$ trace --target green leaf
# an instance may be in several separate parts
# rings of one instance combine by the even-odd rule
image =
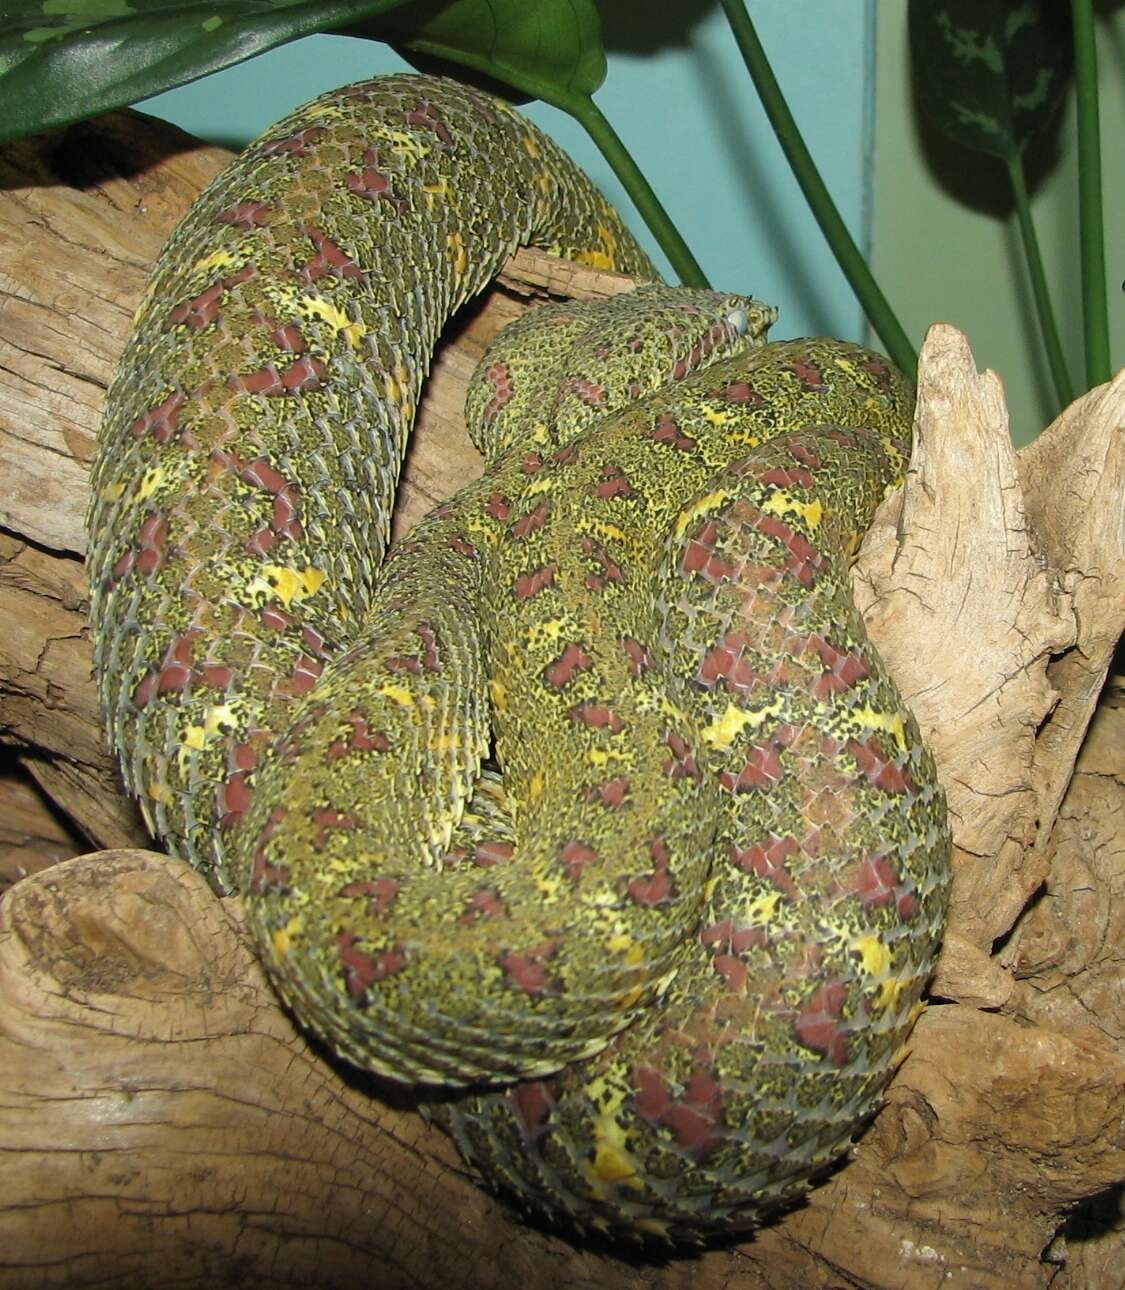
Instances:
[[[909,16],[910,44],[915,82],[923,110],[946,135],[967,148],[1010,160],[1023,152],[1030,140],[1050,122],[1065,95],[1073,63],[1071,29],[1067,0],[910,0]]]
[[[530,95],[557,103],[562,99],[590,96],[605,80],[607,62],[600,35],[600,19],[594,0],[419,0],[369,26],[401,49],[408,58],[412,53],[444,63],[454,63]]]
[[[162,92],[307,34],[365,20],[405,4],[408,0],[169,0],[13,0],[0,11],[0,141],[61,125]]]

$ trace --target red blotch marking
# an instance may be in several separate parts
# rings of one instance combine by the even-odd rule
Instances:
[[[811,488],[815,486],[815,479],[810,471],[802,467],[775,467],[758,473],[757,477],[763,483],[783,488],[797,487],[802,488]]]
[[[787,365],[786,370],[792,372],[807,390],[817,392],[828,389],[823,371],[817,363],[810,359],[798,359]]]
[[[162,444],[167,443],[179,429],[179,417],[188,396],[183,393],[175,393],[134,420],[130,428],[135,436],[140,437],[147,433],[151,433],[156,442]]]
[[[772,836],[768,842],[755,844],[743,850],[731,846],[729,854],[730,861],[745,872],[764,878],[789,898],[799,897],[799,891],[786,866],[788,858],[800,852],[801,846],[794,838]]]
[[[626,888],[630,897],[637,904],[650,907],[667,903],[675,899],[678,894],[670,870],[670,853],[664,838],[657,837],[650,840],[650,851],[654,864],[653,872],[632,879]]]
[[[540,454],[532,452],[526,455],[523,460],[521,467],[523,473],[530,476],[535,474],[543,467],[543,459]]]
[[[692,750],[686,741],[676,732],[669,732],[664,739],[673,756],[662,765],[663,773],[674,779],[681,778],[700,779],[700,773]]]
[[[637,639],[630,637],[622,637],[620,642],[630,661],[630,673],[634,678],[638,678],[646,671],[655,670],[656,663],[653,657]]]
[[[262,154],[306,155],[312,152],[314,146],[326,132],[326,128],[322,126],[309,126],[292,135],[266,141],[261,148]]]
[[[509,917],[508,908],[495,889],[488,887],[482,887],[475,890],[470,898],[468,907],[458,920],[461,925],[470,925],[482,919],[505,919]]]
[[[493,395],[484,413],[485,424],[491,425],[513,396],[513,387],[509,368],[506,362],[498,361],[491,364],[486,370],[485,375],[493,389]]]
[[[584,580],[585,586],[592,590],[601,590],[606,581],[619,585],[624,584],[627,580],[622,568],[608,553],[605,548],[588,537],[582,537],[581,546],[584,553],[592,555],[601,564],[603,572],[599,574],[593,573],[587,574]]]
[[[247,742],[233,746],[228,755],[228,777],[217,789],[217,812],[220,828],[228,829],[241,822],[252,801],[252,790],[249,783],[249,774],[257,765],[257,751],[253,743]]]
[[[737,775],[730,771],[722,771],[719,776],[719,782],[725,790],[736,793],[752,791],[761,788],[770,788],[782,781],[785,772],[775,749],[771,745],[753,744],[745,761]]]
[[[330,831],[335,830],[353,831],[359,827],[359,821],[351,816],[329,807],[321,807],[313,810],[313,821],[318,827],[318,831],[314,840],[314,845],[317,850],[322,850],[328,840]]]
[[[136,571],[148,575],[156,571],[160,566],[165,556],[164,545],[167,538],[168,528],[166,519],[158,512],[150,512],[145,518],[141,526],[138,539],[139,548],[132,564]]]
[[[192,299],[183,302],[174,308],[168,316],[167,323],[169,327],[185,323],[194,330],[199,331],[214,323],[220,315],[220,303],[225,290],[225,285],[221,281],[208,288]]]
[[[569,878],[573,881],[578,881],[587,867],[596,862],[599,858],[598,852],[586,844],[572,840],[559,849],[559,859],[566,870]]]
[[[737,927],[731,918],[704,928],[699,935],[703,945],[719,947],[720,951],[714,954],[711,961],[712,968],[724,981],[728,990],[734,993],[744,992],[748,979],[748,968],[741,956],[750,950],[768,944],[768,938],[763,929],[756,927]]]
[[[579,448],[577,442],[573,440],[558,449],[552,456],[551,460],[559,465],[568,466],[574,464],[579,458]]]
[[[250,200],[238,203],[219,211],[215,216],[215,222],[233,226],[243,231],[247,231],[268,225],[276,213],[276,208],[273,204]]]
[[[696,447],[695,441],[689,436],[681,431],[679,426],[671,415],[665,413],[651,432],[651,438],[658,443],[665,443],[681,451],[693,451]]]
[[[328,374],[328,367],[322,360],[305,354],[283,369],[279,369],[275,364],[270,363],[250,374],[228,377],[228,386],[237,392],[272,397],[306,393],[319,389]]]
[[[515,1109],[518,1116],[528,1130],[537,1130],[547,1122],[555,1103],[554,1089],[551,1082],[540,1080],[520,1082],[509,1092],[508,1096]]]
[[[449,537],[448,542],[448,546],[459,554],[469,558],[477,558],[478,552],[475,546],[474,546],[461,535],[456,534]]]
[[[599,408],[605,405],[607,394],[606,387],[583,377],[572,377],[568,383],[569,389],[574,392],[580,401],[590,407]]]
[[[489,868],[511,859],[514,854],[514,844],[495,840],[477,844],[471,854],[471,861],[480,868]]]
[[[586,800],[592,802],[600,800],[602,804],[611,809],[616,809],[623,806],[629,794],[630,788],[630,780],[622,775],[586,790]]]
[[[284,630],[293,624],[295,620],[288,614],[281,610],[268,606],[260,611],[259,617],[263,625],[273,630],[280,631]]]
[[[454,144],[454,139],[439,112],[432,102],[423,99],[417,108],[409,110],[403,112],[403,119],[406,124],[423,126],[432,130],[445,146],[452,148]]]
[[[380,169],[377,149],[368,147],[363,156],[364,167],[360,170],[351,172],[346,176],[346,183],[349,190],[366,199],[377,202],[384,200],[400,215],[410,208],[409,200],[395,193],[391,176]]]
[[[304,533],[299,514],[300,494],[297,485],[289,481],[264,456],[251,460],[245,460],[230,452],[220,449],[212,453],[212,461],[221,468],[233,470],[242,481],[273,496],[270,526],[253,534],[246,544],[246,549],[253,554],[263,555],[273,548],[279,538],[298,540]]]
[[[718,556],[713,549],[718,535],[718,523],[714,520],[709,520],[702,526],[697,535],[686,543],[681,560],[681,571],[688,576],[700,575],[713,583],[732,577],[737,567],[735,561]]]
[[[511,504],[508,498],[498,491],[494,491],[485,506],[485,512],[491,516],[501,521],[505,521],[509,518]]]
[[[395,902],[401,886],[400,880],[389,877],[380,877],[369,880],[362,880],[349,883],[340,890],[339,895],[346,898],[366,898],[368,902],[368,913],[378,916],[387,912]]]
[[[714,688],[721,680],[732,690],[747,692],[766,682],[766,678],[754,669],[750,661],[744,653],[749,643],[748,635],[742,631],[728,631],[718,643],[703,656],[695,678],[697,682],[709,688]]]
[[[174,638],[166,650],[157,682],[157,688],[160,693],[172,691],[187,691],[194,678],[194,661],[193,654],[196,639],[202,634],[201,629],[193,628]]]
[[[593,666],[593,661],[580,645],[571,642],[565,648],[559,658],[543,671],[547,683],[556,688],[560,689],[568,685],[578,671],[587,669]]]
[[[872,378],[877,389],[883,393],[890,393],[893,387],[893,370],[887,361],[880,356],[873,354],[868,354],[860,365]]]
[[[300,329],[295,324],[288,324],[274,328],[270,333],[270,339],[284,352],[288,354],[300,354],[306,351],[307,343]]]
[[[880,739],[876,736],[871,736],[864,740],[850,739],[845,745],[847,750],[855,759],[861,774],[882,791],[890,793],[916,793],[916,787],[908,771],[896,765],[894,757],[888,755]]]
[[[820,573],[829,568],[829,561],[803,536],[786,523],[771,515],[759,515],[752,525],[755,529],[782,543],[790,553],[784,563],[785,570],[794,575],[803,586],[812,587]]]
[[[550,513],[550,505],[546,502],[541,502],[534,510],[511,526],[510,532],[515,539],[521,540],[543,527]]]
[[[313,226],[304,226],[301,231],[310,238],[316,249],[315,255],[299,268],[300,275],[305,281],[312,283],[331,273],[345,279],[366,281],[368,274],[330,237]]]
[[[847,448],[855,448],[860,446],[862,438],[858,433],[837,427],[824,433],[824,437]]]
[[[582,723],[593,729],[607,729],[615,735],[624,728],[624,722],[607,704],[591,699],[582,702],[569,710],[567,716],[576,723]]]
[[[508,952],[500,958],[499,965],[514,986],[530,994],[556,993],[560,989],[558,982],[548,974],[546,965],[557,952],[559,945],[558,940],[548,940],[526,953]]]
[[[855,880],[855,889],[864,907],[879,908],[895,905],[899,918],[908,920],[916,916],[921,906],[912,887],[903,884],[900,874],[891,860],[886,855],[877,855],[866,860],[859,870]]]
[[[800,1044],[823,1055],[835,1066],[844,1067],[848,1058],[847,1050],[848,1034],[846,1025],[842,1024],[843,1011],[846,1000],[846,985],[841,982],[832,982],[817,989],[803,1005],[794,1023],[794,1034]]]
[[[371,986],[388,977],[399,973],[407,964],[407,956],[398,946],[393,950],[370,954],[357,949],[357,936],[347,931],[340,931],[335,939],[336,947],[344,971],[346,987],[351,998],[357,1002],[362,1002]]]
[[[336,760],[353,752],[365,752],[372,751],[386,754],[390,749],[390,742],[386,734],[380,731],[372,731],[365,715],[354,710],[346,719],[352,727],[352,733],[344,738],[338,738],[330,747],[327,754],[328,760]]]
[[[143,710],[155,695],[157,691],[159,680],[159,673],[155,671],[149,671],[135,687],[131,696],[132,704],[139,710]]]
[[[555,582],[556,567],[552,564],[543,566],[529,573],[521,575],[516,581],[513,587],[515,597],[522,600],[531,599]]]
[[[821,460],[811,449],[798,441],[787,441],[785,445],[791,456],[811,470],[817,470],[821,465]]]
[[[753,386],[746,382],[735,382],[727,385],[720,392],[720,396],[731,402],[755,406],[760,406],[765,403],[765,399]]]
[[[307,654],[301,654],[294,666],[290,680],[286,687],[287,692],[296,695],[307,693],[313,689],[323,670],[325,664],[320,660],[314,658]]]
[[[633,1070],[634,1104],[638,1113],[646,1119],[671,1130],[680,1146],[701,1163],[723,1140],[721,1129],[723,1113],[722,1090],[711,1074],[703,1069],[695,1070],[678,1096],[673,1094],[669,1086],[659,1072],[648,1066],[637,1065]]]
[[[606,464],[602,468],[602,480],[592,490],[594,496],[604,499],[611,499],[617,497],[630,497],[635,495],[635,490],[629,478],[618,465]]]
[[[283,889],[288,886],[291,880],[291,873],[286,866],[269,864],[267,856],[267,846],[277,829],[288,813],[286,807],[278,806],[271,811],[260,833],[253,861],[249,886],[249,890],[256,894],[263,894],[274,889]]]

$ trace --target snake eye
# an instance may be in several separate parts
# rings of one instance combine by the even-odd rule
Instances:
[[[726,316],[726,322],[732,328],[736,335],[742,336],[747,332],[749,325],[749,319],[747,311],[742,308],[737,308],[730,311]]]

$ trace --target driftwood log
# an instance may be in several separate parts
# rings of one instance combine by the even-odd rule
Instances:
[[[951,921],[931,1000],[884,1108],[843,1166],[794,1211],[738,1244],[649,1263],[531,1227],[472,1183],[448,1141],[398,1098],[309,1045],[273,997],[249,951],[237,900],[219,901],[186,865],[153,852],[103,746],[91,682],[83,555],[86,479],[103,393],[148,266],[173,223],[225,155],[130,113],[8,147],[0,162],[0,731],[7,755],[0,791],[0,1282],[11,1287],[295,1285],[405,1287],[908,1287],[1107,1287],[1125,1284],[1125,694],[1106,673],[1125,620],[1125,375],[1079,400],[1027,450],[1012,451],[1000,379],[977,371],[964,336],[937,325],[923,347],[915,456],[908,486],[885,505],[857,568],[856,585],[874,634],[935,751],[952,808],[957,868]],[[450,328],[408,468],[399,529],[481,468],[459,425],[459,390],[488,336],[535,297],[620,291],[627,282],[521,253],[486,300]]]

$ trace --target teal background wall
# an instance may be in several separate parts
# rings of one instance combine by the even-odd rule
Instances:
[[[756,295],[781,307],[775,338],[816,333],[862,339],[862,315],[808,212],[772,134],[715,0],[678,0],[674,5],[645,0],[610,0],[604,7],[610,74],[596,98],[658,193],[715,286]],[[754,0],[754,21],[791,99],[791,107],[855,237],[868,243],[874,0]],[[238,147],[297,104],[339,84],[407,66],[383,45],[339,37],[313,36],[139,105],[211,141]],[[650,250],[654,248],[605,163],[580,127],[563,114],[539,103],[524,110],[574,155],[627,216]]]

